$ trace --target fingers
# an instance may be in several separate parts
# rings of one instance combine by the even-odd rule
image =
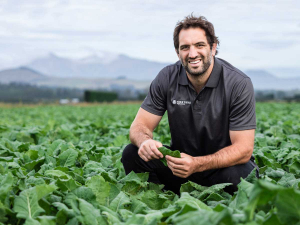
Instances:
[[[177,158],[169,156],[166,156],[167,162],[168,167],[169,167],[174,175],[182,178],[186,178],[190,176],[193,172],[194,171],[194,167],[193,158],[190,156],[186,154],[184,154],[182,158]]]
[[[157,149],[160,147],[162,147],[162,143],[155,141],[155,142],[152,146],[151,144],[151,149],[152,149],[154,153],[158,158],[159,160],[159,158],[163,158],[163,154]]]
[[[147,162],[147,160],[148,162],[150,157],[147,152],[144,148],[143,146],[143,148],[139,148],[138,153],[138,154],[143,160]]]
[[[151,139],[149,139],[142,143],[139,149],[138,153],[141,158],[145,161],[147,162],[154,159],[158,159],[163,157],[163,156],[159,150],[158,151],[157,146],[162,146],[162,144],[158,142]]]
[[[175,170],[173,171],[178,170],[187,171],[186,167],[184,165],[176,164],[168,160],[167,159],[167,163],[169,167],[172,171]]]
[[[179,153],[181,154],[181,158],[189,157],[189,155],[185,153]]]
[[[176,165],[172,165],[172,163],[168,161],[167,162],[168,166],[171,170],[173,174],[174,175],[178,177],[185,178],[189,176],[188,169],[187,171],[184,167]]]
[[[173,176],[174,175],[181,178],[186,178],[189,176],[185,173],[175,172],[173,172]]]
[[[167,155],[166,158],[166,160],[172,162],[172,163],[180,165],[184,165],[184,160],[181,159],[183,158],[177,158]]]

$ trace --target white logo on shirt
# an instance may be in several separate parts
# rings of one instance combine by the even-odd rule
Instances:
[[[174,100],[172,102],[175,106],[175,104],[180,105],[190,105],[191,103],[191,101],[189,101],[179,100],[181,101],[177,100],[178,101]]]

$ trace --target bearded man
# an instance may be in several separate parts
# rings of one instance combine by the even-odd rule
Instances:
[[[163,68],[151,84],[148,94],[141,106],[130,128],[130,137],[131,143],[123,150],[122,161],[126,174],[132,171],[137,173],[144,172],[149,172],[149,182],[165,184],[165,189],[178,193],[181,185],[189,180],[204,186],[209,186],[221,183],[232,183],[224,189],[232,195],[236,190],[241,178],[246,178],[255,167],[258,177],[258,168],[254,161],[253,152],[256,123],[254,91],[250,78],[226,61],[216,57],[219,41],[215,34],[213,25],[203,17],[196,17],[191,15],[177,23],[173,36],[175,51],[180,61]],[[153,131],[159,123],[166,110],[167,111],[171,135],[170,149],[181,151],[181,158],[166,156],[167,168],[159,159],[164,156],[158,149],[163,144],[153,139]]]

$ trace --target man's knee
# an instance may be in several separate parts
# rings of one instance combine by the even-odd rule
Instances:
[[[128,144],[124,149],[122,154],[122,158],[121,160],[124,165],[124,162],[133,160],[138,154],[138,147],[132,144]]]
[[[232,183],[232,185],[225,188],[225,191],[230,192],[228,193],[232,194],[239,189],[238,188],[237,186],[240,182],[242,177],[244,180],[252,171],[252,170],[256,168],[249,162],[245,164],[243,164],[237,165],[225,168],[222,169],[219,174],[219,177],[222,183]]]
[[[127,174],[131,172],[131,171],[135,171],[136,167],[135,162],[138,156],[138,147],[132,144],[128,144],[124,149],[122,155],[121,161],[125,170],[126,175]]]

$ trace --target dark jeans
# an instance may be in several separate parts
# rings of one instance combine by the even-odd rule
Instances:
[[[173,191],[174,193],[179,194],[181,184],[185,183],[189,180],[203,186],[211,186],[215,184],[224,183],[231,183],[234,185],[227,186],[224,190],[232,195],[237,190],[237,186],[240,182],[240,178],[246,178],[255,167],[257,168],[256,173],[257,178],[258,176],[258,168],[256,164],[251,160],[247,163],[224,168],[195,173],[187,178],[181,178],[174,175],[171,170],[167,167],[159,160],[153,160],[146,163],[138,154],[138,149],[134,144],[130,144],[125,147],[122,156],[122,161],[126,174],[129,174],[132,170],[136,173],[149,172],[149,177],[148,182],[151,182],[165,185],[164,189]]]

